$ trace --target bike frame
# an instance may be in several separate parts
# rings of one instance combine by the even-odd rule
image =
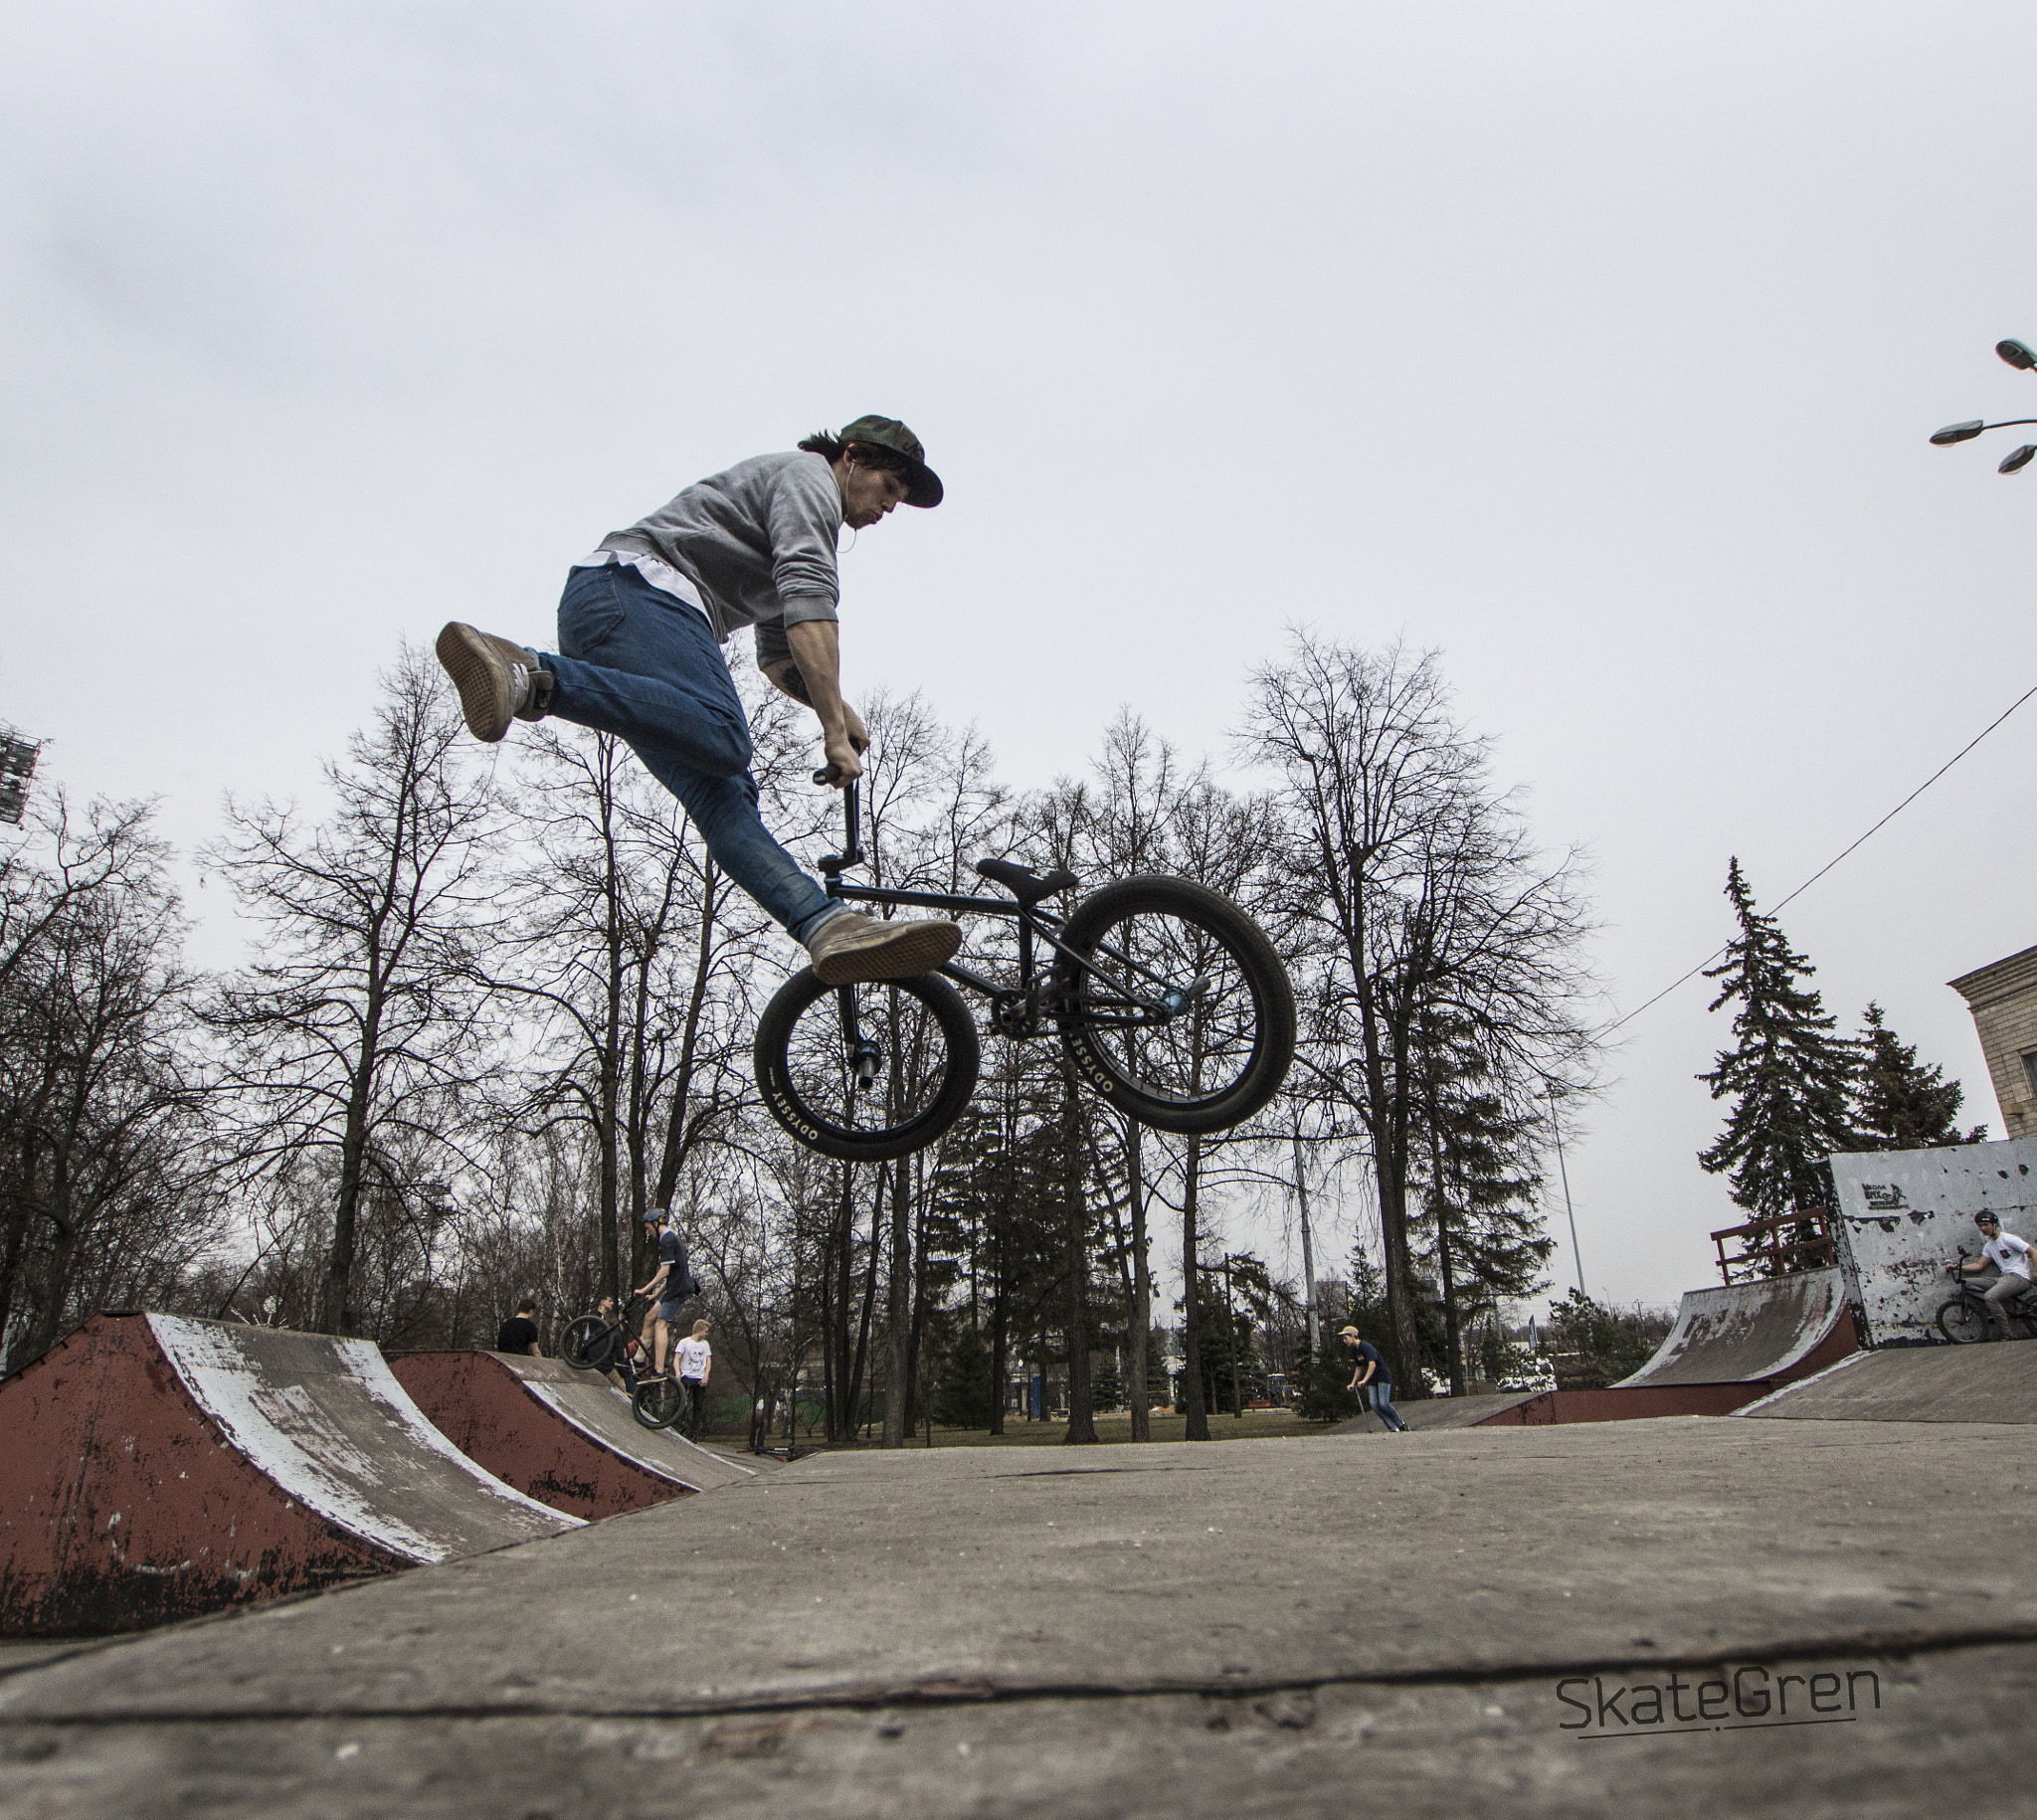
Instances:
[[[955,961],[942,965],[938,973],[996,1003],[1021,1002],[1035,994],[1039,971],[1037,941],[1120,995],[1131,1009],[1125,1016],[1098,1015],[1093,1007],[1084,1014],[1095,1027],[1139,1027],[1165,1023],[1185,1010],[1195,997],[1156,979],[1163,992],[1153,998],[1141,998],[1124,979],[1114,979],[1058,937],[1065,918],[1020,900],[970,893],[943,893],[843,883],[843,870],[867,862],[860,843],[859,784],[852,780],[842,787],[845,833],[844,851],[819,860],[829,898],[844,902],[910,906],[962,914],[1006,917],[1018,921],[1018,985],[1006,987]],[[854,1008],[854,988],[837,988],[845,1033],[860,1054],[862,1042]],[[1099,950],[1133,972],[1151,973],[1121,952],[1099,944]],[[830,782],[830,771],[815,772],[816,783]]]

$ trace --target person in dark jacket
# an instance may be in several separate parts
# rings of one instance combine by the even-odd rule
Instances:
[[[1348,1325],[1339,1332],[1355,1370],[1348,1389],[1360,1391],[1366,1398],[1371,1409],[1381,1417],[1390,1432],[1405,1432],[1407,1427],[1390,1400],[1392,1384],[1390,1369],[1382,1354],[1368,1342],[1364,1341],[1356,1327]]]

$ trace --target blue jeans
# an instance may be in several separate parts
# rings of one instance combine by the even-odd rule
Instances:
[[[1390,1376],[1377,1376],[1363,1386],[1372,1411],[1380,1415],[1391,1430],[1404,1430],[1406,1425],[1390,1401],[1392,1382]]]
[[[633,567],[613,565],[572,570],[558,612],[560,652],[539,654],[556,679],[548,707],[549,715],[622,738],[682,805],[718,866],[796,939],[805,944],[822,925],[846,911],[763,828],[746,715],[713,631],[699,612],[652,586]]]

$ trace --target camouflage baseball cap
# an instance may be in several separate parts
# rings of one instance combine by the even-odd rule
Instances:
[[[930,508],[940,503],[945,492],[941,480],[925,463],[923,445],[902,422],[875,415],[865,415],[846,425],[838,435],[843,444],[860,443],[886,449],[904,457],[909,464],[907,472],[909,487],[904,502],[917,507]]]

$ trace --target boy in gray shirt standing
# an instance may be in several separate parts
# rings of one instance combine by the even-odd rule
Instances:
[[[914,976],[945,964],[960,946],[960,931],[952,921],[874,921],[830,898],[761,824],[746,716],[719,647],[738,626],[753,627],[759,665],[777,687],[816,712],[838,786],[859,776],[868,733],[838,691],[836,546],[839,529],[874,526],[899,503],[932,508],[944,493],[917,438],[896,420],[870,416],[803,441],[795,453],[757,456],[695,484],[574,565],[559,608],[559,652],[545,654],[457,622],[442,630],[436,651],[459,691],[467,727],[480,740],[499,741],[513,720],[555,717],[621,737],[683,806],[719,865],[808,950],[819,977],[830,986]]]

